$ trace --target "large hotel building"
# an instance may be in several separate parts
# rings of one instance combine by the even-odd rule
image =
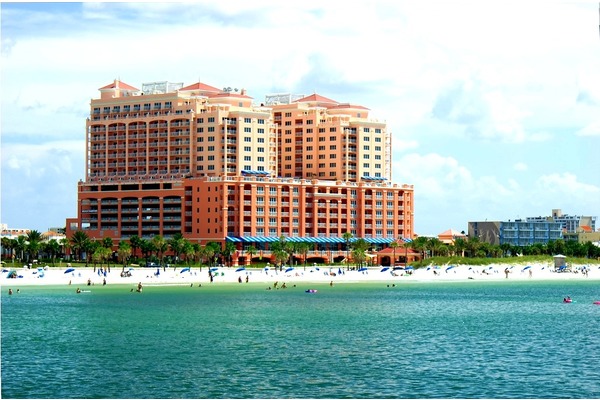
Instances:
[[[178,232],[194,243],[234,241],[240,250],[249,245],[261,250],[268,250],[268,243],[284,236],[287,240],[313,243],[325,258],[334,257],[344,245],[343,233],[350,232],[354,238],[362,238],[379,248],[399,238],[413,238],[413,185],[391,183],[391,137],[385,122],[369,119],[369,110],[363,106],[337,102],[316,94],[305,96],[268,96],[263,104],[255,105],[245,90],[220,89],[201,83],[185,86],[180,83],[158,82],[143,84],[141,90],[116,80],[100,89],[100,97],[91,100],[89,117],[86,124],[86,178],[78,183],[78,217],[67,220],[67,238],[76,230],[83,230],[92,238],[112,237],[116,242],[135,236],[149,239],[157,235],[169,238]]]

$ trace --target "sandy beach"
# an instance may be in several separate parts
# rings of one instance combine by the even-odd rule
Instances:
[[[494,264],[486,266],[449,265],[424,267],[412,270],[393,270],[379,266],[360,271],[353,270],[347,271],[342,267],[312,266],[299,266],[293,269],[280,270],[259,268],[221,267],[212,271],[212,284],[244,282],[260,282],[271,285],[277,281],[280,285],[300,282],[329,283],[379,282],[400,284],[404,282],[464,281],[469,280],[486,281],[497,280],[600,280],[600,265],[571,265],[571,272],[555,272],[554,267],[549,264]],[[91,267],[78,267],[68,271],[67,268],[40,266],[29,269],[25,268],[11,268],[5,265],[0,280],[0,285],[4,288],[16,289],[22,286],[41,285],[70,285],[78,287],[101,285],[128,285],[135,286],[141,282],[143,286],[154,285],[200,285],[211,284],[208,267],[190,269],[184,266],[163,269],[134,267],[111,266],[110,272]],[[16,273],[16,278],[7,277],[13,269]]]

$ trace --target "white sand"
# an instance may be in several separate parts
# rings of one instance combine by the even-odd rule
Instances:
[[[215,272],[213,284],[228,282],[235,283],[241,277],[243,283],[247,277],[249,282],[262,282],[270,285],[276,282],[289,284],[296,282],[318,283],[385,282],[389,283],[480,280],[600,280],[600,265],[572,265],[572,272],[556,273],[551,265],[541,264],[496,264],[488,266],[473,266],[457,265],[452,268],[448,266],[428,267],[414,270],[410,275],[403,271],[394,271],[395,275],[389,270],[381,272],[382,267],[372,267],[363,272],[342,270],[341,275],[338,267],[308,267],[299,266],[290,272],[251,268],[241,271],[236,271],[237,267],[224,267]],[[208,268],[193,268],[189,271],[182,272],[185,266],[176,268],[160,269],[160,276],[155,276],[156,268],[125,268],[131,272],[131,277],[121,277],[122,266],[111,266],[111,272],[101,275],[91,267],[85,268],[76,268],[73,272],[65,273],[66,268],[23,268],[15,269],[19,278],[7,278],[8,272],[2,272],[0,278],[0,286],[17,290],[20,286],[35,285],[69,285],[84,288],[89,280],[92,285],[102,285],[105,278],[107,285],[119,284],[135,286],[140,282],[144,285],[187,285],[210,284]],[[507,279],[503,270],[508,267],[510,271]],[[4,265],[4,270],[14,270],[8,265]],[[587,276],[581,272],[584,267],[588,270]]]

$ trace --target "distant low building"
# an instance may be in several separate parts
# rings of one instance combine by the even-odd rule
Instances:
[[[594,216],[580,216],[563,214],[561,209],[552,209],[552,216],[527,217],[526,222],[555,222],[560,223],[564,232],[569,233],[576,233],[578,229],[588,227],[591,232],[595,231],[596,217]]]
[[[495,245],[509,244],[513,246],[526,246],[538,243],[545,244],[552,241],[563,239],[561,223],[544,221],[524,221],[519,219],[514,221],[490,221],[468,222],[468,236],[471,238],[478,238],[483,242]]]

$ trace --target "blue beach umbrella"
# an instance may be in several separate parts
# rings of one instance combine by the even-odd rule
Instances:
[[[216,267],[214,267],[209,269],[211,270],[209,271],[213,272],[218,271],[218,268]]]
[[[522,272],[527,270],[531,268],[531,266],[526,266],[526,267],[522,269]]]
[[[290,267],[286,269],[285,272],[289,272],[294,270],[294,268],[292,267]]]
[[[64,273],[67,274],[65,273],[69,273],[75,271],[75,269],[73,268],[67,268]]]
[[[180,273],[189,272],[190,270],[190,269],[188,266],[187,268],[183,268],[180,272]]]
[[[241,268],[237,268],[235,272],[238,272],[245,271],[245,267],[239,267]]]
[[[358,269],[358,272],[363,272],[368,270],[366,267],[362,267]]]
[[[389,270],[389,267],[385,267],[379,272],[384,272]]]
[[[448,266],[450,267],[446,268],[445,272],[446,270],[446,272],[456,267],[454,266]]]

